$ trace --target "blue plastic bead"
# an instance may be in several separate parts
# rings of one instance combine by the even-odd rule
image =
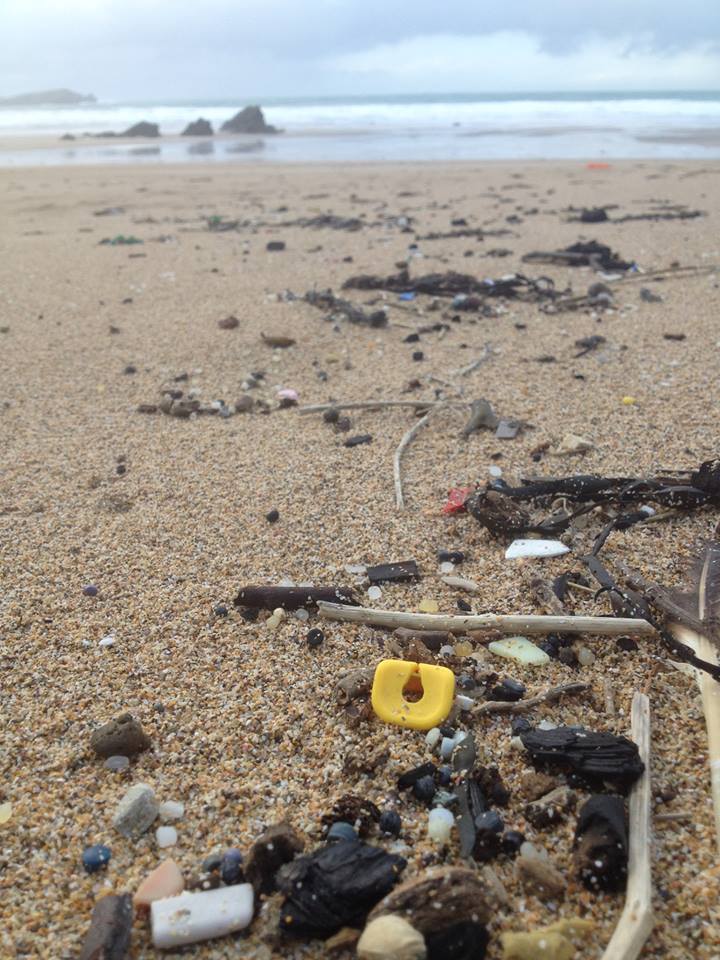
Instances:
[[[109,847],[102,845],[93,845],[84,849],[82,856],[82,864],[87,873],[91,874],[96,872],[105,867],[111,858],[111,851]]]

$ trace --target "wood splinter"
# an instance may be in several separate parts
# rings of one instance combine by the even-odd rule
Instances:
[[[471,710],[472,715],[479,715],[491,713],[509,714],[513,715],[527,713],[543,703],[551,703],[559,700],[565,695],[571,695],[578,694],[590,689],[591,684],[582,682],[572,682],[559,685],[530,698],[516,702],[500,701],[489,701]]]
[[[651,794],[650,771],[650,717],[649,700],[644,694],[635,693],[632,704],[632,737],[636,744],[645,768],[642,776],[633,786],[629,800],[629,857],[625,907],[611,939],[602,956],[602,960],[635,960],[639,955],[654,925],[652,909],[651,852]]]

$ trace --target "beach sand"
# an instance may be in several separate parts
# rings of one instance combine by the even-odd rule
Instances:
[[[320,842],[320,818],[348,791],[392,807],[398,773],[432,758],[422,733],[347,717],[336,698],[336,680],[346,669],[376,665],[388,634],[324,621],[325,643],[314,651],[304,643],[308,625],[289,615],[276,630],[244,621],[231,605],[239,586],[254,582],[353,583],[343,566],[415,558],[425,577],[417,584],[386,585],[376,606],[413,611],[427,597],[452,614],[459,594],[438,579],[437,550],[462,549],[467,558],[457,571],[482,585],[472,604],[479,611],[539,613],[530,589],[532,576],[554,577],[579,560],[511,561],[471,516],[442,516],[448,488],[486,480],[492,464],[511,482],[529,474],[598,473],[632,476],[668,468],[688,469],[717,454],[720,292],[717,272],[653,284],[663,302],[643,302],[639,282],[618,286],[615,311],[544,314],[536,304],[508,302],[500,318],[462,313],[460,322],[405,344],[407,334],[454,312],[387,296],[390,324],[385,330],[327,322],[323,311],[276,295],[339,287],[351,274],[393,273],[417,235],[449,230],[452,218],[507,235],[418,241],[424,260],[412,260],[412,273],[456,270],[494,278],[518,270],[584,292],[598,277],[588,269],[520,263],[523,253],[595,238],[647,270],[681,265],[719,266],[720,163],[627,162],[604,169],[541,162],[414,166],[17,169],[0,171],[0,329],[0,503],[2,720],[0,802],[12,802],[12,818],[0,828],[0,956],[60,960],[77,956],[94,901],[107,891],[129,892],[169,852],[189,877],[208,854],[234,845],[246,851],[265,826],[287,817],[313,848]],[[595,664],[575,670],[555,661],[534,671],[488,656],[488,668],[526,682],[529,694],[575,678],[592,683],[592,695],[541,708],[532,717],[628,734],[632,691],[646,689],[652,704],[652,774],[656,813],[689,813],[689,819],[656,820],[653,853],[656,923],[643,957],[710,960],[719,956],[718,874],[703,715],[695,683],[666,665],[666,650],[653,639],[626,654],[610,639],[588,638]],[[522,894],[507,857],[493,863],[511,901],[491,927],[490,960],[500,958],[499,931],[530,929],[563,916],[591,916],[599,928],[577,956],[599,958],[622,909],[622,895],[589,894],[571,875],[574,818],[541,832],[526,823],[517,789],[530,764],[510,746],[510,720],[479,718],[471,724],[484,763],[496,763],[512,794],[504,819],[545,849],[570,882],[565,900],[554,908]],[[372,443],[350,449],[323,418],[278,408],[277,387],[296,389],[301,403],[450,396],[455,383],[467,401],[486,396],[499,413],[534,425],[511,442],[485,431],[460,438],[467,411],[447,408],[431,419],[404,457],[405,511],[394,508],[392,453],[415,417],[406,409],[351,412],[352,434],[371,433]],[[620,559],[667,586],[682,583],[693,556],[719,520],[711,509],[613,534],[605,550],[608,565]],[[130,784],[151,783],[159,798],[185,802],[177,847],[158,852],[153,830],[134,843],[112,830],[112,811]],[[201,400],[235,402],[250,371],[266,371],[252,397],[268,402],[271,412],[185,420],[136,412],[140,403],[159,403],[162,385],[201,390]],[[323,957],[323,944],[273,940],[279,897],[274,897],[246,935],[197,946],[195,958]],[[128,709],[141,721],[154,743],[125,774],[112,774],[89,751],[90,731]],[[410,878],[433,863],[457,863],[457,848],[439,854],[426,839],[427,810],[404,793],[397,802]],[[609,216],[645,212],[662,202],[707,212],[695,220],[587,224],[568,222],[567,208],[617,203]],[[531,451],[568,433],[580,434],[596,445],[588,455],[532,461]],[[356,232],[280,225],[324,212],[368,221]],[[88,877],[80,865],[82,849],[103,842],[114,851],[108,870]],[[385,746],[390,756],[370,777],[350,772],[348,761]],[[144,920],[135,922],[132,957],[155,956]],[[577,359],[575,340],[597,333],[607,338],[601,348]],[[606,597],[577,599],[574,612],[609,612]],[[211,215],[242,221],[237,232],[209,232]],[[456,374],[490,343],[493,357],[468,376]],[[260,334],[292,335],[297,345],[273,351]],[[136,235],[143,245],[100,245],[116,235]],[[616,714],[606,712],[605,682],[614,689]],[[363,305],[381,294],[350,291],[352,301]],[[228,314],[239,318],[237,330],[217,327]],[[396,217],[412,217],[412,232],[402,232]],[[267,252],[269,240],[285,241],[283,252]],[[85,584],[98,585],[98,597],[83,596]],[[422,388],[402,393],[414,377]]]

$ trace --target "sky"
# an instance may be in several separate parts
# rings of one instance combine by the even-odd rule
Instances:
[[[0,96],[63,86],[109,100],[232,98],[400,93],[595,90],[720,90],[720,0],[383,0],[0,0]]]

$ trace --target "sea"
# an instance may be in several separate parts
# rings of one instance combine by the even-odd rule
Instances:
[[[10,108],[0,106],[0,166],[79,164],[221,162],[351,163],[552,159],[606,160],[627,158],[720,159],[720,91],[687,92],[436,94],[384,96],[205,99],[173,102],[100,102],[75,106]],[[221,124],[247,103],[261,104],[267,122],[283,130],[281,135],[263,137],[222,135],[212,138],[178,138],[187,123],[203,116],[217,132]],[[90,135],[108,130],[121,131],[142,120],[158,124],[162,135],[157,141],[98,141]],[[45,147],[24,149],[28,137],[43,137]],[[73,135],[75,140],[59,140],[64,133]]]

